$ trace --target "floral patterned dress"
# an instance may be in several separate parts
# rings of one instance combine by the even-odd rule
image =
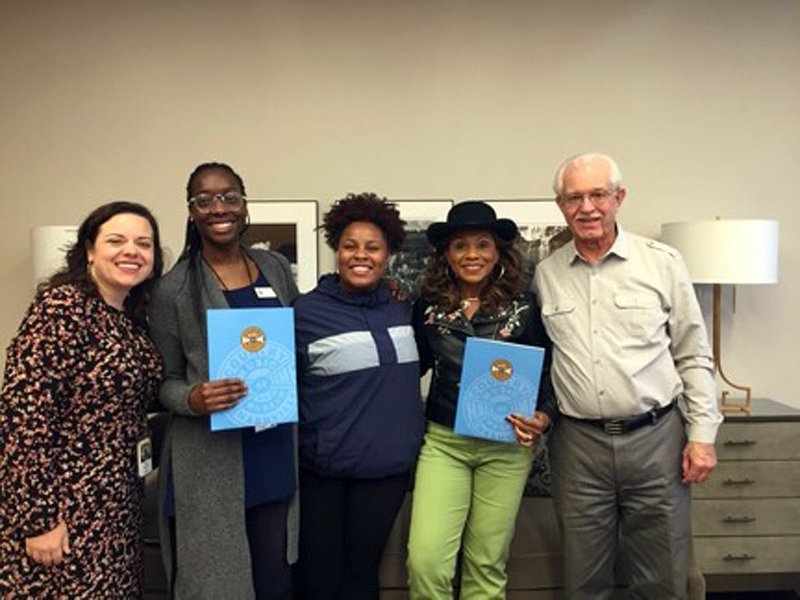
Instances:
[[[0,598],[138,598],[141,593],[141,513],[142,485],[136,466],[136,444],[145,431],[145,406],[156,394],[163,373],[159,355],[143,331],[125,314],[70,284],[50,289],[32,304],[8,350],[0,412]],[[25,553],[25,539],[52,530],[61,519],[67,524],[71,552],[60,565],[46,567],[31,561]]]

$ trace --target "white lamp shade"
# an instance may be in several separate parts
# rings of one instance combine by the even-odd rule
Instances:
[[[661,240],[679,251],[684,258],[693,281],[697,283],[742,284],[759,284],[778,283],[778,222],[773,220],[729,220],[717,219],[688,222],[664,223],[661,228]]]
[[[34,287],[65,265],[66,253],[69,247],[76,242],[78,226],[39,226],[31,229],[30,239],[32,260],[32,271]]]

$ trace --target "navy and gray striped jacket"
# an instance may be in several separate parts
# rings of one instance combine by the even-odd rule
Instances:
[[[418,353],[411,324],[411,304],[394,300],[384,282],[374,291],[348,294],[342,290],[337,275],[325,275],[314,290],[298,298],[294,304],[298,368],[300,415],[300,465],[322,476],[366,478],[377,478],[400,473],[410,468],[415,462],[424,430],[423,407],[420,396]]]

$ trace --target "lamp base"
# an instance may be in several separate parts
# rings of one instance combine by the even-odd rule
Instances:
[[[749,416],[751,413],[751,388],[746,386],[736,386],[745,392],[745,396],[741,398],[731,399],[729,390],[722,391],[720,403],[720,409],[723,414],[744,414]]]
[[[719,374],[720,379],[731,388],[744,392],[744,398],[738,398],[734,402],[729,398],[730,390],[724,390],[721,394],[720,407],[722,414],[751,414],[751,387],[734,383],[725,375],[722,365],[721,338],[721,284],[713,284],[713,345],[714,371]]]

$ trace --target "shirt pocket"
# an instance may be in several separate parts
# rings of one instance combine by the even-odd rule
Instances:
[[[569,332],[574,325],[575,319],[577,318],[575,301],[569,298],[560,298],[553,302],[547,302],[543,304],[541,309],[542,319],[548,334],[552,341],[562,343],[568,341]]]
[[[662,307],[658,296],[654,294],[637,292],[620,292],[614,295],[614,305],[618,311],[620,328],[638,341],[650,343],[658,339],[660,330],[666,321],[666,314]]]

